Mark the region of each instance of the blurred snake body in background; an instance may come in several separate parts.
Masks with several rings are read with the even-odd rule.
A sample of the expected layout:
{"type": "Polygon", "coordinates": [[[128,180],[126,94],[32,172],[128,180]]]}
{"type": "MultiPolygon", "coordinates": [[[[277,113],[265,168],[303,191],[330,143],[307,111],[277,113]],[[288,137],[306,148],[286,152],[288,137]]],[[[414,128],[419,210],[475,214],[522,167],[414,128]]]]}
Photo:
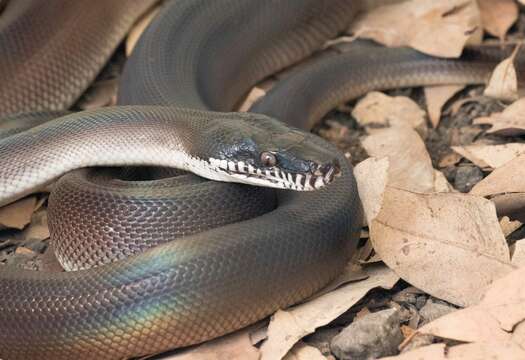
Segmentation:
{"type": "MultiPolygon", "coordinates": [[[[365,43],[346,53],[329,56],[294,72],[253,107],[248,114],[232,113],[251,87],[264,78],[308,56],[347,27],[359,7],[356,0],[179,0],[166,2],[143,35],[126,64],[119,88],[118,106],[68,115],[0,140],[0,205],[6,205],[57,180],[49,201],[50,230],[60,262],[70,273],[47,273],[0,268],[0,357],[7,359],[51,358],[58,359],[84,358],[113,359],[150,354],[199,343],[239,329],[310,296],[334,279],[342,270],[355,248],[363,216],[351,167],[333,145],[298,128],[307,130],[334,106],[374,89],[442,83],[483,83],[498,55],[470,49],[462,60],[438,60],[407,49],[388,50],[365,43]],[[127,181],[121,170],[90,167],[134,165],[175,167],[218,181],[207,181],[193,175],[127,181]],[[263,185],[257,187],[227,182],[263,185]]],[[[132,24],[155,1],[48,1],[9,1],[0,16],[0,116],[13,119],[14,113],[39,112],[35,116],[68,109],[89,85],[132,24]]]]}

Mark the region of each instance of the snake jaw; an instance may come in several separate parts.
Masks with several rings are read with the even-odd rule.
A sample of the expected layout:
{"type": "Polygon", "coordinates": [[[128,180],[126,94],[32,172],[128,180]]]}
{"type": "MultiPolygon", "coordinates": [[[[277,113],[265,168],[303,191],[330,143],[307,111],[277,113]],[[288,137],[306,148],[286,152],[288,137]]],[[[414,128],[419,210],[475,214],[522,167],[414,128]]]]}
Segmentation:
{"type": "Polygon", "coordinates": [[[235,162],[222,159],[209,158],[209,163],[212,171],[217,173],[216,179],[219,178],[223,181],[228,181],[275,188],[299,191],[312,191],[321,189],[333,181],[336,177],[340,175],[340,167],[336,162],[317,166],[315,172],[297,173],[288,172],[276,167],[262,169],[254,167],[252,164],[241,161],[235,162]]]}

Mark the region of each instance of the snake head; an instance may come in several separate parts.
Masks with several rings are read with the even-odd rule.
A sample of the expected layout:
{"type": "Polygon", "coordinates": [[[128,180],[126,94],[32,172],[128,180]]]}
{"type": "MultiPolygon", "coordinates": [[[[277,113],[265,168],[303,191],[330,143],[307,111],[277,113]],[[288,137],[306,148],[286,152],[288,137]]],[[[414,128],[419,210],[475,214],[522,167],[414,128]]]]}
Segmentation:
{"type": "Polygon", "coordinates": [[[260,114],[234,114],[234,119],[226,118],[216,122],[212,122],[206,130],[208,139],[213,139],[212,142],[200,156],[207,164],[209,174],[199,174],[211,179],[277,188],[301,191],[308,191],[320,189],[333,181],[340,173],[340,166],[333,151],[322,145],[318,138],[314,135],[286,125],[279,121],[260,114]]]}

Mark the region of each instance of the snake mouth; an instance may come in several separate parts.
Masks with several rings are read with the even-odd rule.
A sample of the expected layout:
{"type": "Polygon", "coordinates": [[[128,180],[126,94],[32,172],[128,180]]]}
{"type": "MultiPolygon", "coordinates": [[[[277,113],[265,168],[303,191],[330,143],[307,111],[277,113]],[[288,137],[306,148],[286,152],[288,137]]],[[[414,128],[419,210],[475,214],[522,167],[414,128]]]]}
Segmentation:
{"type": "Polygon", "coordinates": [[[210,163],[215,171],[231,177],[238,182],[255,185],[262,186],[299,191],[311,191],[320,189],[331,183],[336,177],[340,176],[341,172],[339,164],[335,161],[331,163],[317,166],[315,171],[306,173],[296,173],[286,171],[277,167],[265,169],[257,168],[242,161],[237,162],[224,160],[210,159],[210,163]]]}

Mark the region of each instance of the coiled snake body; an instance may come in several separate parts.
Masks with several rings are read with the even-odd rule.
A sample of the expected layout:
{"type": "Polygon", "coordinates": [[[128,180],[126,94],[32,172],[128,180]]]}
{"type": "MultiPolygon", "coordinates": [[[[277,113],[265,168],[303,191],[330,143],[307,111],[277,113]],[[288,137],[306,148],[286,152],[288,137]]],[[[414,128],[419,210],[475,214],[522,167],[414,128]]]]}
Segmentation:
{"type": "MultiPolygon", "coordinates": [[[[166,3],[154,22],[149,26],[127,63],[120,85],[119,104],[123,106],[73,114],[0,140],[0,204],[6,204],[38,189],[71,170],[89,166],[144,165],[178,167],[212,179],[310,191],[271,190],[195,179],[175,181],[196,183],[196,187],[178,194],[191,205],[179,207],[175,216],[167,205],[177,193],[170,180],[124,184],[102,171],[80,170],[60,180],[50,200],[50,222],[53,237],[59,238],[56,254],[66,268],[84,270],[62,273],[45,273],[5,269],[0,270],[0,358],[84,358],[111,359],[148,354],[205,341],[255,322],[318,291],[342,270],[355,245],[362,218],[355,182],[346,160],[334,147],[317,137],[282,124],[277,119],[307,129],[334,105],[372,89],[442,82],[482,82],[490,68],[491,56],[473,51],[467,67],[460,61],[435,60],[404,48],[393,53],[366,44],[347,54],[334,55],[293,75],[251,110],[268,115],[229,113],[254,83],[310,54],[347,26],[356,10],[356,1],[344,0],[251,1],[245,0],[179,0],[166,3]],[[165,242],[138,255],[121,259],[142,246],[140,239],[163,237],[165,242]],[[170,226],[174,222],[197,222],[198,233],[190,225],[176,241],[170,226]],[[194,205],[183,194],[191,191],[207,205],[194,205]],[[239,211],[223,216],[226,205],[239,211]],[[206,215],[195,215],[198,206],[202,206],[206,215]],[[80,219],[80,225],[70,225],[69,219],[80,219]],[[71,238],[84,239],[73,246],[71,238]],[[100,244],[109,240],[110,250],[100,244]],[[133,228],[138,218],[145,221],[133,228]],[[408,71],[420,76],[406,77],[408,71]]],[[[13,51],[12,57],[0,60],[0,76],[11,81],[0,84],[0,115],[23,111],[58,110],[68,107],[92,79],[117,41],[103,45],[105,55],[91,60],[76,52],[74,37],[63,34],[70,27],[104,28],[94,15],[82,13],[84,8],[99,8],[100,13],[110,13],[101,3],[113,3],[126,21],[107,30],[121,35],[139,11],[132,1],[56,2],[75,3],[74,20],[65,17],[62,31],[53,27],[51,45],[73,60],[63,61],[50,57],[55,70],[46,72],[47,60],[29,55],[12,40],[13,33],[27,26],[16,9],[29,9],[32,2],[9,2],[1,17],[0,51],[13,51]],[[33,70],[14,66],[27,55],[33,70]],[[60,46],[59,37],[67,38],[71,48],[60,46]],[[80,72],[82,81],[70,80],[80,72]],[[59,80],[66,72],[69,80],[59,80]]],[[[37,34],[19,43],[34,45],[37,34]]],[[[39,52],[46,55],[46,46],[39,46],[39,52]]]]}

